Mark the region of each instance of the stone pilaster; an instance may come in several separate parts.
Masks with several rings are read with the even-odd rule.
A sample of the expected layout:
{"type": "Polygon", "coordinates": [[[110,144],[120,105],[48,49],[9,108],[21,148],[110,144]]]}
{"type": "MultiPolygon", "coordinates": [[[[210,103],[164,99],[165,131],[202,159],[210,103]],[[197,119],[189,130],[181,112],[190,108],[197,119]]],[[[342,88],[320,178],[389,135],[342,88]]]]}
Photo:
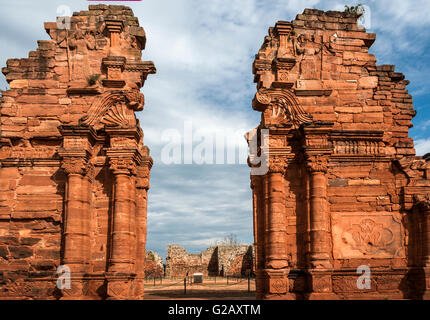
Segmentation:
{"type": "Polygon", "coordinates": [[[326,175],[327,171],[327,158],[318,156],[311,156],[308,160],[307,165],[310,176],[310,238],[311,242],[310,265],[312,269],[328,269],[332,268],[332,264],[330,262],[330,256],[329,252],[330,248],[329,239],[329,215],[327,203],[327,179],[326,175]]]}
{"type": "Polygon", "coordinates": [[[265,221],[264,210],[262,205],[264,202],[264,198],[263,185],[264,177],[260,176],[255,176],[251,175],[251,185],[253,196],[253,220],[254,242],[254,264],[256,272],[256,291],[257,299],[262,299],[264,296],[264,291],[265,281],[264,277],[261,272],[265,267],[265,221]]]}
{"type": "Polygon", "coordinates": [[[132,221],[135,217],[135,213],[133,210],[135,207],[134,184],[133,180],[136,169],[136,165],[134,161],[131,157],[117,155],[108,157],[111,171],[114,177],[114,191],[113,210],[111,240],[111,250],[108,265],[108,271],[107,275],[108,283],[108,296],[112,299],[120,299],[126,296],[130,298],[131,283],[123,278],[129,278],[135,273],[133,256],[133,247],[135,247],[136,235],[132,221]]]}
{"type": "Polygon", "coordinates": [[[139,299],[143,298],[144,290],[145,264],[145,260],[147,232],[147,205],[150,174],[150,170],[152,166],[152,159],[148,156],[137,169],[136,196],[136,233],[137,237],[136,248],[136,275],[134,295],[139,299]]]}
{"type": "Polygon", "coordinates": [[[288,280],[289,267],[288,263],[286,237],[287,227],[284,198],[284,176],[286,172],[287,160],[285,157],[274,155],[269,160],[269,172],[265,177],[268,187],[268,202],[267,231],[265,245],[265,264],[264,275],[266,279],[267,293],[266,298],[273,298],[274,295],[280,298],[288,298],[289,285],[288,280]]]}
{"type": "Polygon", "coordinates": [[[423,245],[422,252],[422,264],[424,269],[425,277],[425,288],[424,299],[429,300],[430,298],[430,194],[425,195],[419,195],[415,196],[415,199],[418,204],[420,210],[422,222],[422,241],[423,245]]]}
{"type": "Polygon", "coordinates": [[[71,284],[71,289],[62,289],[63,299],[82,299],[86,294],[86,285],[83,276],[89,272],[90,250],[89,224],[90,220],[89,211],[89,186],[86,174],[92,171],[93,167],[88,161],[85,152],[81,154],[63,152],[62,167],[67,177],[65,201],[64,234],[64,248],[62,260],[62,264],[70,268],[71,275],[72,279],[71,284]]]}
{"type": "Polygon", "coordinates": [[[330,223],[327,199],[327,189],[328,185],[326,176],[328,168],[328,158],[325,156],[313,155],[308,157],[307,162],[307,166],[310,177],[310,221],[309,219],[310,239],[309,268],[311,295],[310,293],[309,299],[335,299],[336,297],[332,291],[332,271],[333,267],[331,262],[330,253],[330,223]]]}

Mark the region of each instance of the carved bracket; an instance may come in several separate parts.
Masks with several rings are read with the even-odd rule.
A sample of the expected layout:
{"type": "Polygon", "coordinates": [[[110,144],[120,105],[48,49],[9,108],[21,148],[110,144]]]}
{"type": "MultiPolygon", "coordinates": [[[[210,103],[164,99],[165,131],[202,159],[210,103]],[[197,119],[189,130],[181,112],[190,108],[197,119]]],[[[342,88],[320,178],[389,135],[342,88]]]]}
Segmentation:
{"type": "Polygon", "coordinates": [[[98,129],[104,125],[116,125],[124,127],[135,127],[137,123],[134,111],[138,111],[143,110],[144,102],[144,97],[137,88],[126,91],[119,91],[109,92],[96,99],[90,108],[87,115],[80,120],[80,123],[94,126],[94,128],[98,129]]]}
{"type": "Polygon", "coordinates": [[[272,112],[271,117],[278,122],[284,122],[291,123],[296,128],[305,123],[312,123],[312,116],[305,111],[299,104],[291,92],[283,89],[275,88],[277,89],[261,89],[257,92],[253,101],[253,107],[255,110],[262,111],[266,110],[267,108],[271,108],[272,112]]]}

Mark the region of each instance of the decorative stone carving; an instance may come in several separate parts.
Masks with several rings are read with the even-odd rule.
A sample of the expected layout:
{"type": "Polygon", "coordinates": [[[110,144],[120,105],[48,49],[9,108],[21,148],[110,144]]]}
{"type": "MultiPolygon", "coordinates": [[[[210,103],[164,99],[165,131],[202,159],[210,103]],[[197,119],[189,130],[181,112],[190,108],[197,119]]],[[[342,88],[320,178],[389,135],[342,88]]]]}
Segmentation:
{"type": "Polygon", "coordinates": [[[401,235],[401,221],[395,215],[388,213],[381,212],[379,213],[338,213],[334,214],[333,230],[334,244],[334,253],[335,257],[340,259],[363,258],[398,258],[404,256],[404,248],[401,235]]]}
{"type": "Polygon", "coordinates": [[[151,167],[149,163],[147,164],[141,165],[137,167],[137,176],[136,187],[139,188],[145,189],[149,189],[149,181],[150,169],[151,167]]]}
{"type": "Polygon", "coordinates": [[[123,127],[132,127],[136,126],[136,119],[134,111],[139,111],[143,109],[144,101],[143,95],[136,89],[120,92],[109,92],[96,99],[88,111],[88,115],[82,118],[81,121],[84,124],[91,125],[98,129],[104,124],[111,125],[117,125],[123,127]]]}
{"type": "Polygon", "coordinates": [[[74,174],[85,175],[91,166],[88,163],[88,159],[87,159],[83,157],[64,157],[61,165],[66,174],[74,174]]]}
{"type": "Polygon", "coordinates": [[[136,165],[134,161],[135,160],[123,158],[110,158],[109,160],[110,168],[116,176],[116,174],[134,174],[136,171],[136,165]]]}
{"type": "Polygon", "coordinates": [[[266,108],[270,106],[272,108],[272,112],[271,116],[274,118],[281,118],[281,121],[289,122],[293,124],[293,126],[297,128],[302,124],[312,122],[312,116],[305,112],[303,108],[299,104],[292,94],[286,90],[274,90],[260,89],[257,93],[254,100],[256,105],[255,108],[257,109],[266,108]]]}
{"type": "Polygon", "coordinates": [[[311,173],[312,172],[321,172],[326,173],[328,169],[328,160],[326,156],[316,155],[312,155],[314,156],[309,156],[307,160],[307,166],[311,173]]]}
{"type": "Polygon", "coordinates": [[[351,246],[356,250],[360,250],[364,254],[373,254],[379,250],[383,250],[394,241],[394,237],[393,233],[389,228],[385,228],[383,224],[377,224],[373,219],[367,218],[360,221],[360,224],[353,224],[350,229],[347,230],[343,233],[342,238],[345,239],[350,235],[355,243],[351,246]]]}
{"type": "Polygon", "coordinates": [[[272,173],[278,173],[285,174],[287,167],[287,162],[286,158],[279,156],[271,156],[269,159],[269,172],[272,173]]]}

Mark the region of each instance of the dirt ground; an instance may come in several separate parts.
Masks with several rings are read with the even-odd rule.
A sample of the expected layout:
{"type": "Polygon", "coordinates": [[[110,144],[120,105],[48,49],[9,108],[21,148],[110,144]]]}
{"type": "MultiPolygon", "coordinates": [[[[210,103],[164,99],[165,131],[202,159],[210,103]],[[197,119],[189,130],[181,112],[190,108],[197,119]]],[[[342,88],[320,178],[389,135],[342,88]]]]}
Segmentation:
{"type": "Polygon", "coordinates": [[[186,294],[184,290],[184,279],[156,279],[154,287],[154,279],[145,280],[145,300],[169,300],[173,299],[184,300],[190,299],[197,300],[255,300],[255,280],[251,278],[249,285],[250,292],[248,289],[248,279],[230,279],[218,277],[216,278],[204,278],[202,283],[191,283],[187,279],[186,294]]]}

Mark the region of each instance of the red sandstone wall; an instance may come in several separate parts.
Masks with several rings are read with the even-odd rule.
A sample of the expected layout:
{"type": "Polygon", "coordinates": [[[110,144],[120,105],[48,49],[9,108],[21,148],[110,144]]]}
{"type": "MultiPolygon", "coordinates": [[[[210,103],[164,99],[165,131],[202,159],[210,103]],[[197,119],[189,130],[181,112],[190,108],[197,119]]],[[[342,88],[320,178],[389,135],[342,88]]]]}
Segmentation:
{"type": "MultiPolygon", "coordinates": [[[[406,297],[420,295],[416,285],[411,285],[411,271],[422,267],[426,238],[413,227],[413,217],[417,211],[425,215],[423,209],[418,209],[422,202],[413,200],[429,193],[429,162],[415,155],[413,139],[407,134],[416,113],[406,87],[409,82],[390,65],[376,66],[376,57],[368,52],[376,37],[357,26],[357,17],[352,14],[307,9],[292,22],[280,21],[271,29],[254,61],[254,72],[258,90],[252,107],[262,113],[259,129],[269,129],[269,172],[263,176],[254,175],[251,182],[254,193],[254,211],[258,297],[272,297],[280,294],[287,298],[296,298],[289,291],[301,297],[329,298],[366,297],[406,297]],[[357,290],[355,269],[361,265],[369,265],[374,273],[372,290],[357,290]],[[292,276],[291,270],[300,276],[292,276]]],[[[422,283],[424,278],[416,278],[413,282],[422,283]]]]}
{"type": "MultiPolygon", "coordinates": [[[[128,243],[131,247],[131,262],[139,275],[143,272],[144,244],[146,240],[146,191],[149,187],[149,171],[152,161],[142,140],[143,135],[133,111],[143,110],[144,98],[139,92],[148,74],[156,72],[152,62],[141,62],[142,51],[145,46],[146,37],[131,9],[123,6],[89,5],[89,11],[75,12],[71,18],[71,29],[65,29],[53,22],[45,23],[45,28],[52,40],[39,40],[37,49],[30,52],[28,58],[8,60],[2,71],[11,87],[0,98],[1,129],[0,141],[0,298],[58,298],[66,293],[56,290],[56,268],[61,264],[68,264],[82,276],[83,271],[91,281],[85,284],[81,281],[66,295],[75,298],[104,298],[110,293],[106,291],[106,272],[110,270],[109,254],[119,243],[112,237],[114,208],[114,192],[115,176],[127,158],[125,148],[135,153],[127,167],[130,183],[136,186],[136,195],[130,190],[131,212],[139,225],[132,227],[135,238],[128,243]],[[73,183],[67,184],[68,175],[76,177],[73,183]],[[83,185],[75,186],[76,180],[83,185]],[[88,81],[93,76],[95,83],[88,81]],[[114,155],[122,153],[119,159],[114,155]],[[145,162],[148,167],[140,167],[145,162]]],[[[119,289],[119,284],[116,289],[118,296],[136,296],[119,289]]]]}

